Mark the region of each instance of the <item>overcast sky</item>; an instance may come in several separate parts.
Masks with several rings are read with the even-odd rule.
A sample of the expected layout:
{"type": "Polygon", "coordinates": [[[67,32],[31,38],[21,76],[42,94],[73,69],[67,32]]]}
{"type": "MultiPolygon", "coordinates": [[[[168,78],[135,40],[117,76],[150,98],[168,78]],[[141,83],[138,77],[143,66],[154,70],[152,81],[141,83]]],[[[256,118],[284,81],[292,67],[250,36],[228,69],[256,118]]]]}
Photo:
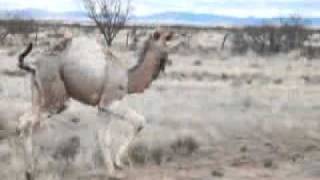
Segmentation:
{"type": "MultiPolygon", "coordinates": [[[[320,0],[132,0],[134,9],[134,14],[139,15],[145,15],[168,11],[190,12],[199,13],[207,13],[231,16],[246,17],[250,16],[261,17],[269,17],[282,16],[294,14],[297,14],[308,17],[320,17],[320,0]]],[[[81,0],[0,0],[0,9],[10,9],[33,8],[54,11],[72,11],[81,9],[81,0]]]]}

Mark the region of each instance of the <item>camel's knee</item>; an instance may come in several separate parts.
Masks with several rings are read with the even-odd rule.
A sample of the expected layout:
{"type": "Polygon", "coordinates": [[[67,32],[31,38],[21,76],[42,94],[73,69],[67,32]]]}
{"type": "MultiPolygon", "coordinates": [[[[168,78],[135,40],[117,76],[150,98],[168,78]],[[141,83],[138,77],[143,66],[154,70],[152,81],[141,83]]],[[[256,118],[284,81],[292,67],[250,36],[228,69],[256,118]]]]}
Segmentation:
{"type": "Polygon", "coordinates": [[[140,133],[143,129],[145,125],[145,123],[141,123],[141,124],[137,126],[136,133],[140,133]]]}
{"type": "Polygon", "coordinates": [[[145,126],[146,122],[146,121],[145,117],[136,113],[132,120],[134,121],[134,124],[136,133],[138,133],[142,131],[145,126]]]}
{"type": "Polygon", "coordinates": [[[125,120],[132,124],[133,124],[134,128],[135,128],[136,132],[140,132],[143,128],[145,126],[146,122],[145,118],[134,110],[122,104],[118,101],[117,101],[113,103],[112,103],[109,108],[114,114],[118,114],[120,118],[121,119],[125,120]]]}
{"type": "Polygon", "coordinates": [[[32,124],[33,124],[34,118],[33,114],[30,112],[28,112],[24,114],[20,117],[19,118],[17,129],[18,132],[20,133],[24,132],[30,128],[31,128],[32,124]]]}
{"type": "Polygon", "coordinates": [[[40,119],[39,115],[31,112],[28,112],[26,113],[20,117],[18,123],[17,128],[17,132],[21,134],[21,133],[25,133],[31,130],[33,130],[39,127],[40,125],[40,119]]]}

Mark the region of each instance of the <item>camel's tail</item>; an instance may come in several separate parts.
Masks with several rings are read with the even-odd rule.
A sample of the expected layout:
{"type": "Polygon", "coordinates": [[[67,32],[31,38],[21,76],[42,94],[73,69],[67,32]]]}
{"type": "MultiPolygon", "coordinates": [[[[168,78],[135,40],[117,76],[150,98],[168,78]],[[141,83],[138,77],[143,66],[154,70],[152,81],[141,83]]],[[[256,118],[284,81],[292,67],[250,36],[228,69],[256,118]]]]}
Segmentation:
{"type": "Polygon", "coordinates": [[[35,69],[25,64],[24,61],[25,57],[28,56],[31,51],[32,51],[33,45],[34,44],[30,43],[29,44],[22,54],[19,55],[19,65],[18,63],[19,68],[26,71],[34,74],[35,73],[35,69]]]}

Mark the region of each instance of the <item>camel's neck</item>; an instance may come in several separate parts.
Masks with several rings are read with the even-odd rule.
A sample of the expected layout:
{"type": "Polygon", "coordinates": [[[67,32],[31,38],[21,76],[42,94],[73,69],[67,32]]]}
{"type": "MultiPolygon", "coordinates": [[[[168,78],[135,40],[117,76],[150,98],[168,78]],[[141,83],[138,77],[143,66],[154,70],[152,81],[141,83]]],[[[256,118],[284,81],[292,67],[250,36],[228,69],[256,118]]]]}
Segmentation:
{"type": "Polygon", "coordinates": [[[144,60],[139,64],[135,67],[129,70],[128,75],[128,93],[130,94],[137,93],[141,93],[147,88],[148,88],[154,79],[154,75],[158,73],[155,71],[159,71],[159,66],[158,68],[157,60],[154,58],[150,58],[152,59],[146,59],[144,60]]]}

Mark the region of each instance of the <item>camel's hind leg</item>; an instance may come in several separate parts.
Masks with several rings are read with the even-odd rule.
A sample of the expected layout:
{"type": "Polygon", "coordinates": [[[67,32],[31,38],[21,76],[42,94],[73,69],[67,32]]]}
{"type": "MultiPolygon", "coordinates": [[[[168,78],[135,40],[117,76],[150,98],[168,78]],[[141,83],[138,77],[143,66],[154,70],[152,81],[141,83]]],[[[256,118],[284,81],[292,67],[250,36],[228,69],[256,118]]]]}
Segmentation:
{"type": "Polygon", "coordinates": [[[41,97],[40,89],[33,77],[32,83],[32,105],[31,110],[30,110],[26,112],[19,118],[19,122],[17,130],[21,133],[24,134],[27,134],[23,132],[31,131],[30,130],[30,128],[32,128],[39,124],[40,120],[40,113],[41,105],[42,99],[41,101],[42,95],[41,97]]]}
{"type": "Polygon", "coordinates": [[[39,125],[40,121],[40,115],[41,95],[38,86],[35,85],[35,81],[33,81],[32,90],[32,106],[31,110],[25,113],[19,118],[19,122],[17,130],[18,130],[23,141],[24,147],[24,158],[26,167],[25,178],[28,180],[32,180],[34,177],[34,164],[33,143],[33,133],[36,127],[39,125]]]}
{"type": "MultiPolygon", "coordinates": [[[[41,84],[36,82],[34,77],[33,76],[32,95],[32,106],[31,110],[27,112],[22,116],[19,119],[18,130],[23,139],[24,145],[26,169],[26,179],[28,180],[32,180],[35,176],[34,172],[34,168],[35,162],[33,151],[33,137],[34,133],[41,125],[41,121],[43,117],[46,118],[50,115],[58,114],[60,112],[59,111],[55,113],[51,112],[49,112],[49,108],[48,108],[42,105],[46,104],[46,100],[40,86],[41,84]]],[[[64,103],[59,103],[60,107],[58,106],[57,105],[57,109],[62,109],[65,107],[64,104],[67,99],[66,97],[64,101],[64,103]]]]}
{"type": "Polygon", "coordinates": [[[38,118],[38,114],[34,114],[31,110],[31,112],[27,112],[19,119],[20,121],[19,128],[21,139],[22,137],[24,153],[25,171],[26,180],[32,180],[34,176],[34,163],[33,144],[33,136],[34,126],[34,122],[38,122],[39,121],[34,119],[38,118]]]}

